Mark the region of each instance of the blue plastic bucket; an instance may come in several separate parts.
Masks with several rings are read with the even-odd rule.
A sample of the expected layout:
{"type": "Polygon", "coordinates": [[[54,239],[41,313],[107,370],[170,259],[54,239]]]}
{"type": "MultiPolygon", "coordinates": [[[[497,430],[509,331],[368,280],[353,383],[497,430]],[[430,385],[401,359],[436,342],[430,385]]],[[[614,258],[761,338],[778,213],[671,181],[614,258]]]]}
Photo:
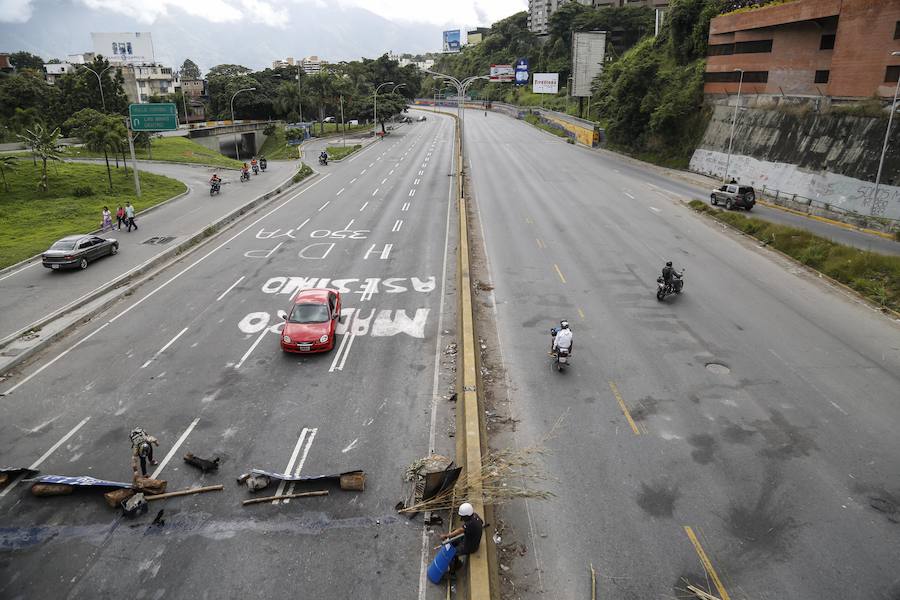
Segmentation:
{"type": "Polygon", "coordinates": [[[448,570],[453,559],[456,555],[456,547],[449,543],[445,543],[440,549],[428,568],[427,573],[428,579],[435,584],[439,584],[444,575],[448,570]]]}

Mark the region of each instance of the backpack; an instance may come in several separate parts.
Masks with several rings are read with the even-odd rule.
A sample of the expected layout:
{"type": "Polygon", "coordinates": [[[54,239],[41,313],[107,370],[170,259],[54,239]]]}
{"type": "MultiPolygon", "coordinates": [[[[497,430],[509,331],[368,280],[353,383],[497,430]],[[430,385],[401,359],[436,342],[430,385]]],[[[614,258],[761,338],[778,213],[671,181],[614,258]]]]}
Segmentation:
{"type": "Polygon", "coordinates": [[[138,447],[142,444],[147,442],[148,435],[142,428],[136,427],[131,431],[130,436],[132,447],[138,447]]]}

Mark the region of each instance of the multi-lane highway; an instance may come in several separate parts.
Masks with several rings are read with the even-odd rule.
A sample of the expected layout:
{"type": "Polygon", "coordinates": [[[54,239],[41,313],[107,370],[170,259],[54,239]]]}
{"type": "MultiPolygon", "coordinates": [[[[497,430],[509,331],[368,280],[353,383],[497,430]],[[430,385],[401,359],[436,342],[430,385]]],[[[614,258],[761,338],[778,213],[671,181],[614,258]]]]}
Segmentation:
{"type": "Polygon", "coordinates": [[[900,591],[895,565],[900,552],[900,478],[900,404],[900,325],[777,255],[691,212],[676,200],[677,187],[638,169],[571,145],[506,116],[467,111],[466,145],[479,219],[485,235],[499,343],[489,343],[488,361],[504,368],[506,389],[496,390],[500,411],[507,393],[516,431],[494,438],[494,445],[529,445],[540,441],[562,416],[544,461],[556,499],[515,503],[503,509],[503,563],[512,564],[510,598],[590,598],[590,564],[598,576],[598,599],[687,598],[687,584],[697,585],[720,598],[798,598],[824,600],[895,598],[900,591]],[[575,337],[572,369],[562,374],[550,369],[548,330],[564,317],[571,321],[575,337]],[[666,259],[687,268],[684,295],[656,301],[654,283],[666,259]]]}
{"type": "Polygon", "coordinates": [[[448,117],[430,117],[429,121],[403,127],[345,160],[320,168],[320,175],[245,219],[71,335],[3,384],[0,455],[6,466],[33,466],[45,473],[130,481],[130,429],[139,425],[160,439],[154,476],[167,479],[170,491],[200,484],[225,483],[225,491],[151,504],[151,517],[128,522],[106,507],[98,494],[36,499],[20,481],[0,491],[0,596],[8,598],[197,598],[260,597],[286,593],[312,598],[425,598],[439,589],[423,585],[422,558],[434,543],[424,537],[421,522],[396,516],[393,505],[402,498],[404,469],[432,449],[447,454],[453,443],[445,435],[449,416],[433,412],[438,387],[446,387],[438,362],[453,325],[452,302],[445,302],[452,200],[453,126],[448,117]],[[280,309],[287,309],[294,292],[305,287],[330,287],[344,294],[335,351],[319,355],[284,355],[279,348],[280,309]],[[253,467],[313,476],[363,468],[369,476],[365,492],[343,492],[333,487],[329,496],[277,505],[240,506],[249,493],[234,478],[253,467]],[[181,460],[185,453],[222,458],[218,473],[204,475],[181,460]],[[158,509],[164,508],[163,526],[149,524],[158,509]]]}

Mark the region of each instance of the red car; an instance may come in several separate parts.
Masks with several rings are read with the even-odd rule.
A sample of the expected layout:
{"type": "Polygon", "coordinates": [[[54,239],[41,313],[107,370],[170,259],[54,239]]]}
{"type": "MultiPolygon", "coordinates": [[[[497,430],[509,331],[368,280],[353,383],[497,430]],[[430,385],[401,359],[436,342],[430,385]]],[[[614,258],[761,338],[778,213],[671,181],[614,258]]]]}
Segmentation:
{"type": "Polygon", "coordinates": [[[341,308],[341,297],[338,291],[326,289],[307,289],[299,292],[295,297],[291,311],[286,316],[281,338],[281,349],[286,352],[303,353],[326,352],[334,349],[336,328],[341,308]]]}

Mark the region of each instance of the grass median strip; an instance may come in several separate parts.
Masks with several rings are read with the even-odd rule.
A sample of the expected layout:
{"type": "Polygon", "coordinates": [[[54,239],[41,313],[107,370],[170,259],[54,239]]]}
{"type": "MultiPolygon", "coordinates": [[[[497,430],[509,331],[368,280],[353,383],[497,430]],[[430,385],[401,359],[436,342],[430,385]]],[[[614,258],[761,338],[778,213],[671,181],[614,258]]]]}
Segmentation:
{"type": "Polygon", "coordinates": [[[55,163],[48,166],[48,192],[37,192],[37,183],[40,176],[40,166],[35,167],[30,161],[20,160],[16,166],[17,170],[7,175],[10,191],[0,195],[0,230],[5,234],[0,237],[0,268],[13,264],[46,250],[52,242],[67,235],[85,233],[98,229],[101,224],[103,206],[109,207],[115,221],[116,208],[130,201],[138,212],[186,191],[185,184],[170,178],[145,172],[140,172],[142,193],[140,200],[135,196],[133,177],[130,168],[126,176],[124,169],[113,170],[113,192],[109,192],[106,165],[71,163],[55,163]]]}
{"type": "Polygon", "coordinates": [[[700,200],[692,200],[689,205],[698,212],[704,213],[749,235],[845,285],[882,307],[900,311],[900,257],[883,255],[854,248],[837,243],[804,230],[771,223],[741,214],[717,209],[700,200]]]}
{"type": "MultiPolygon", "coordinates": [[[[135,144],[135,155],[140,160],[155,160],[191,164],[198,164],[237,169],[241,167],[241,162],[227,157],[217,152],[199,144],[185,137],[165,137],[152,140],[150,152],[145,145],[135,144]]],[[[69,158],[103,158],[103,154],[89,151],[82,147],[68,147],[65,156],[69,158]]]]}
{"type": "Polygon", "coordinates": [[[328,146],[326,149],[330,160],[340,160],[361,149],[361,145],[357,144],[352,146],[328,146]]]}
{"type": "Polygon", "coordinates": [[[308,164],[302,163],[301,167],[292,179],[294,183],[298,183],[302,181],[308,177],[313,174],[313,170],[308,164]]]}

